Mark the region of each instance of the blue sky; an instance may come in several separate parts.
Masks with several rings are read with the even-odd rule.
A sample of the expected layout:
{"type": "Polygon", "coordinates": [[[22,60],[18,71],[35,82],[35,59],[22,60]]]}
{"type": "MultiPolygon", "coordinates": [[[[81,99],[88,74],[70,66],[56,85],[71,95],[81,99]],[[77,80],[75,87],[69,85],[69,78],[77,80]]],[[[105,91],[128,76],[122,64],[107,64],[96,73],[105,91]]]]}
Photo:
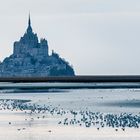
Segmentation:
{"type": "Polygon", "coordinates": [[[76,74],[86,74],[90,75],[99,74],[140,74],[140,6],[140,0],[11,0],[13,1],[5,0],[0,0],[0,16],[1,20],[0,33],[1,38],[0,41],[0,59],[1,61],[12,53],[13,46],[13,42],[17,40],[22,36],[26,29],[27,25],[28,14],[30,10],[31,15],[33,30],[38,34],[39,38],[43,37],[47,38],[49,43],[50,53],[53,48],[57,52],[64,58],[70,62],[74,67],[76,74]]]}

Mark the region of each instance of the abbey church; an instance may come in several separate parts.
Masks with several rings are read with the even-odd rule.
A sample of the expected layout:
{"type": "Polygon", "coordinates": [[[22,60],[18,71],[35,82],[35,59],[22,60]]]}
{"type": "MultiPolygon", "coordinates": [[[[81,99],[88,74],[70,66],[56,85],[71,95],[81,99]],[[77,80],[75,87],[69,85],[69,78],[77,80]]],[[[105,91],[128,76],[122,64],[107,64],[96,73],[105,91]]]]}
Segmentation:
{"type": "Polygon", "coordinates": [[[48,50],[49,49],[47,40],[45,39],[38,40],[38,38],[37,34],[34,33],[32,29],[30,16],[29,14],[28,26],[26,31],[24,35],[20,39],[19,41],[14,42],[14,45],[13,54],[6,58],[4,60],[1,64],[0,62],[0,77],[25,77],[30,77],[34,76],[38,77],[51,76],[74,76],[75,74],[73,69],[72,66],[70,66],[68,62],[61,58],[58,54],[53,51],[51,55],[49,55],[48,50]]]}

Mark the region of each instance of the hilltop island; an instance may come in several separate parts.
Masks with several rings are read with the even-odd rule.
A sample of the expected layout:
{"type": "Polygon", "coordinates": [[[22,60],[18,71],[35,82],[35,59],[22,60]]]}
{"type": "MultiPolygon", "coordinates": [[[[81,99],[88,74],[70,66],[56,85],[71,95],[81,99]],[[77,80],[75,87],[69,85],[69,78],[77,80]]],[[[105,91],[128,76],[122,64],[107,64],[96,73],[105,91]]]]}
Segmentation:
{"type": "Polygon", "coordinates": [[[36,77],[55,76],[74,76],[75,74],[74,70],[70,64],[59,56],[58,54],[53,51],[51,55],[49,55],[48,49],[49,49],[47,40],[43,38],[43,39],[38,40],[38,36],[33,31],[31,25],[30,15],[29,14],[28,26],[26,31],[22,38],[21,36],[19,41],[14,42],[14,45],[13,54],[6,58],[4,60],[1,64],[0,62],[0,77],[36,77]]]}

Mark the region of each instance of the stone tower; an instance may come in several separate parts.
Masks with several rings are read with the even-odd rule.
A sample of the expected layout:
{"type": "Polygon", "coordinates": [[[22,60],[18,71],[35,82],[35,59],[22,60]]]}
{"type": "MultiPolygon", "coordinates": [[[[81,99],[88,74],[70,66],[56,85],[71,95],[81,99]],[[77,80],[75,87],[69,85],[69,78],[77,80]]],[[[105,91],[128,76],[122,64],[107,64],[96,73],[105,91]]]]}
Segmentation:
{"type": "Polygon", "coordinates": [[[32,29],[31,22],[30,14],[29,13],[28,25],[27,29],[24,35],[23,34],[23,38],[22,36],[18,42],[17,40],[14,44],[14,47],[13,54],[18,57],[21,57],[27,55],[31,55],[31,56],[40,58],[43,57],[47,57],[48,55],[48,44],[46,39],[41,39],[39,43],[38,38],[38,37],[36,33],[34,33],[32,29]]]}

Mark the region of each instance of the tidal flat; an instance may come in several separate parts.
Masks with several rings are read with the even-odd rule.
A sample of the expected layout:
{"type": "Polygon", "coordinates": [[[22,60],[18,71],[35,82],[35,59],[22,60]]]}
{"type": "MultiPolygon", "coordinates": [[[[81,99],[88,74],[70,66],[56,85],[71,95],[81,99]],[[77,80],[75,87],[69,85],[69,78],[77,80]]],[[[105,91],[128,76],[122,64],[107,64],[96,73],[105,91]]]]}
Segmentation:
{"type": "Polygon", "coordinates": [[[1,90],[0,93],[0,139],[5,140],[45,140],[60,140],[64,139],[73,140],[88,140],[86,139],[103,140],[107,139],[110,140],[117,140],[121,139],[128,140],[136,140],[140,139],[140,89],[131,89],[127,88],[123,89],[88,89],[52,89],[33,92],[35,91],[15,90],[17,89],[9,90],[1,90]]]}

